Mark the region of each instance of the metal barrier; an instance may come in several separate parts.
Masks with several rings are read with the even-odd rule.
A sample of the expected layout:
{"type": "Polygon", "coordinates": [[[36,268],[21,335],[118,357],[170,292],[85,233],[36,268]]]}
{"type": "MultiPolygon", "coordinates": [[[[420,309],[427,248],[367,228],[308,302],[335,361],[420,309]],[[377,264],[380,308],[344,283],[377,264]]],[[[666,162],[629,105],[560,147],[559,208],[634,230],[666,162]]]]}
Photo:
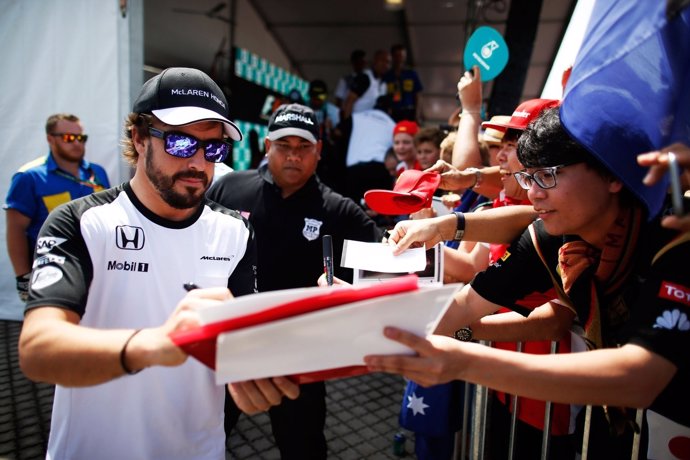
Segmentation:
{"type": "MultiPolygon", "coordinates": [[[[469,460],[481,460],[485,458],[486,446],[487,426],[489,422],[489,409],[490,389],[479,385],[466,384],[464,398],[462,422],[463,430],[455,437],[456,441],[454,457],[457,460],[466,460],[469,455],[469,460]],[[469,440],[465,427],[469,427],[469,440]],[[469,413],[472,406],[473,411],[469,413]]],[[[540,459],[545,460],[549,458],[553,409],[552,402],[546,402],[544,418],[544,425],[540,459]]],[[[508,460],[514,460],[517,433],[518,412],[520,400],[518,396],[512,395],[511,406],[511,421],[509,435],[508,460]]],[[[579,460],[587,460],[589,453],[589,443],[592,419],[592,406],[588,405],[584,407],[585,413],[581,454],[579,460]]],[[[640,429],[633,435],[631,460],[638,460],[640,456],[640,429]]],[[[644,409],[637,409],[635,422],[639,428],[643,425],[644,409]]],[[[558,341],[551,342],[550,354],[555,354],[558,350],[558,341]]],[[[523,345],[520,341],[517,345],[517,352],[523,352],[523,345]]],[[[482,345],[491,346],[491,341],[480,341],[482,345]]]]}

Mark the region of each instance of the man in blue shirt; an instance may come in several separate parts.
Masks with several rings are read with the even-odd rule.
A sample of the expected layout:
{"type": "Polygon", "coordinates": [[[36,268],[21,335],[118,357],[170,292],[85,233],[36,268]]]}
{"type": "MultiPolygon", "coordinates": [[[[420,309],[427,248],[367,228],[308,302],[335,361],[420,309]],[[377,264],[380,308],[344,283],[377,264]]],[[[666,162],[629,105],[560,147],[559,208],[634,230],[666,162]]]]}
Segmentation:
{"type": "Polygon", "coordinates": [[[410,68],[405,67],[407,56],[407,50],[404,45],[396,44],[391,47],[392,67],[383,76],[383,82],[386,84],[387,92],[392,98],[392,117],[397,122],[404,120],[419,121],[420,93],[424,89],[416,71],[410,68]]]}
{"type": "Polygon", "coordinates": [[[82,124],[76,115],[60,113],[52,115],[47,119],[46,126],[47,141],[50,148],[48,155],[36,159],[23,165],[13,176],[4,207],[6,211],[8,253],[17,279],[17,289],[22,302],[26,300],[34,249],[39,230],[50,212],[59,205],[75,199],[111,187],[106,173],[102,166],[84,160],[85,146],[88,136],[84,134],[82,124]]]}

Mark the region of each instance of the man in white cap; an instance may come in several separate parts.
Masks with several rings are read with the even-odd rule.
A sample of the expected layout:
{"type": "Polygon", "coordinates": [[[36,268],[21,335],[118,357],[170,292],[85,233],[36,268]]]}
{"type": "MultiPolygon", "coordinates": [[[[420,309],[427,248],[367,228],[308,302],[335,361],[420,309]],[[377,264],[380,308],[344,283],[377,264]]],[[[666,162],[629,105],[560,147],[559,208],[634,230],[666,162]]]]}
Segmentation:
{"type": "MultiPolygon", "coordinates": [[[[124,156],[136,169],[130,182],[71,202],[53,211],[39,234],[25,318],[19,346],[21,368],[30,379],[57,383],[47,459],[95,458],[130,459],[224,459],[223,401],[226,387],[215,385],[213,371],[188,356],[170,340],[169,333],[198,324],[193,309],[255,291],[256,254],[252,228],[240,215],[207,200],[204,195],[212,180],[215,163],[224,161],[230,150],[230,139],[241,140],[242,134],[228,118],[228,104],[219,87],[202,71],[186,68],[170,68],[145,83],[125,123],[124,156]],[[189,281],[207,288],[185,293],[183,285],[189,281]]],[[[297,397],[298,388],[285,378],[241,382],[227,387],[239,407],[252,413],[280,402],[282,396],[297,397]]]]}

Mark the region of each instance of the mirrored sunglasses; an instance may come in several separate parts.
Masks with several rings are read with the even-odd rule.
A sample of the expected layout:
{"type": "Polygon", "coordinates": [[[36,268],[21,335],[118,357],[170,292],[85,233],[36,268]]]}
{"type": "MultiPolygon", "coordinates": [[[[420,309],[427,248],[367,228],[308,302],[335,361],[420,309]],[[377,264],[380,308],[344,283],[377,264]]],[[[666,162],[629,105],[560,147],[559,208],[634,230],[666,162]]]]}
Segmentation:
{"type": "Polygon", "coordinates": [[[80,143],[84,143],[88,140],[88,135],[84,134],[59,133],[50,133],[51,136],[57,137],[61,138],[62,141],[66,143],[72,143],[76,141],[80,143]]]}
{"type": "Polygon", "coordinates": [[[204,157],[207,161],[215,163],[223,162],[227,157],[230,151],[231,145],[229,141],[225,139],[220,139],[200,140],[193,136],[178,132],[171,131],[165,132],[149,126],[149,133],[154,137],[164,140],[164,150],[169,154],[175,157],[182,158],[189,158],[193,156],[199,148],[204,148],[204,157]]]}
{"type": "Polygon", "coordinates": [[[525,190],[529,190],[535,182],[541,189],[549,189],[555,187],[557,184],[557,170],[568,165],[563,164],[561,165],[538,169],[531,174],[524,171],[514,173],[514,176],[520,186],[525,190]]]}

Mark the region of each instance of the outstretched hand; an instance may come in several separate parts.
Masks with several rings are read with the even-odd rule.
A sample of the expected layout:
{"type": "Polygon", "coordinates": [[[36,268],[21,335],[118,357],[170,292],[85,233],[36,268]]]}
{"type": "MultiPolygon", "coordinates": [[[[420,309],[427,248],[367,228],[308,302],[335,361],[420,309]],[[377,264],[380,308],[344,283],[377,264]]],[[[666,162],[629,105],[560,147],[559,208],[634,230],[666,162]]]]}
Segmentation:
{"type": "MultiPolygon", "coordinates": [[[[649,171],[642,181],[647,185],[652,185],[656,183],[667,173],[668,167],[668,153],[673,152],[676,156],[678,163],[683,169],[681,178],[685,185],[690,184],[690,147],[681,143],[675,143],[660,150],[641,154],[637,156],[638,163],[642,166],[649,167],[649,171]]],[[[690,231],[690,215],[681,216],[672,215],[662,218],[662,226],[683,231],[690,231]]]]}
{"type": "Polygon", "coordinates": [[[476,180],[475,172],[467,172],[456,168],[450,164],[442,160],[438,160],[434,165],[424,171],[431,172],[435,171],[440,174],[441,180],[438,188],[443,190],[456,191],[466,189],[473,186],[476,180]]]}
{"type": "Polygon", "coordinates": [[[383,241],[393,247],[393,254],[398,255],[408,248],[412,248],[425,247],[430,248],[447,239],[442,233],[441,223],[450,218],[456,220],[455,215],[449,215],[432,218],[415,220],[406,220],[398,222],[390,232],[388,238],[383,241]]]}
{"type": "Polygon", "coordinates": [[[383,330],[385,336],[408,347],[414,351],[415,355],[371,355],[365,356],[364,360],[369,370],[373,372],[384,372],[401,375],[425,387],[445,383],[459,378],[460,371],[467,366],[468,359],[462,352],[462,346],[476,346],[476,344],[464,343],[446,336],[432,335],[427,339],[394,327],[387,327],[383,330]]]}
{"type": "Polygon", "coordinates": [[[474,112],[480,112],[482,101],[482,96],[481,75],[479,66],[475,65],[472,69],[472,72],[466,71],[457,83],[458,94],[463,110],[474,112]]]}

